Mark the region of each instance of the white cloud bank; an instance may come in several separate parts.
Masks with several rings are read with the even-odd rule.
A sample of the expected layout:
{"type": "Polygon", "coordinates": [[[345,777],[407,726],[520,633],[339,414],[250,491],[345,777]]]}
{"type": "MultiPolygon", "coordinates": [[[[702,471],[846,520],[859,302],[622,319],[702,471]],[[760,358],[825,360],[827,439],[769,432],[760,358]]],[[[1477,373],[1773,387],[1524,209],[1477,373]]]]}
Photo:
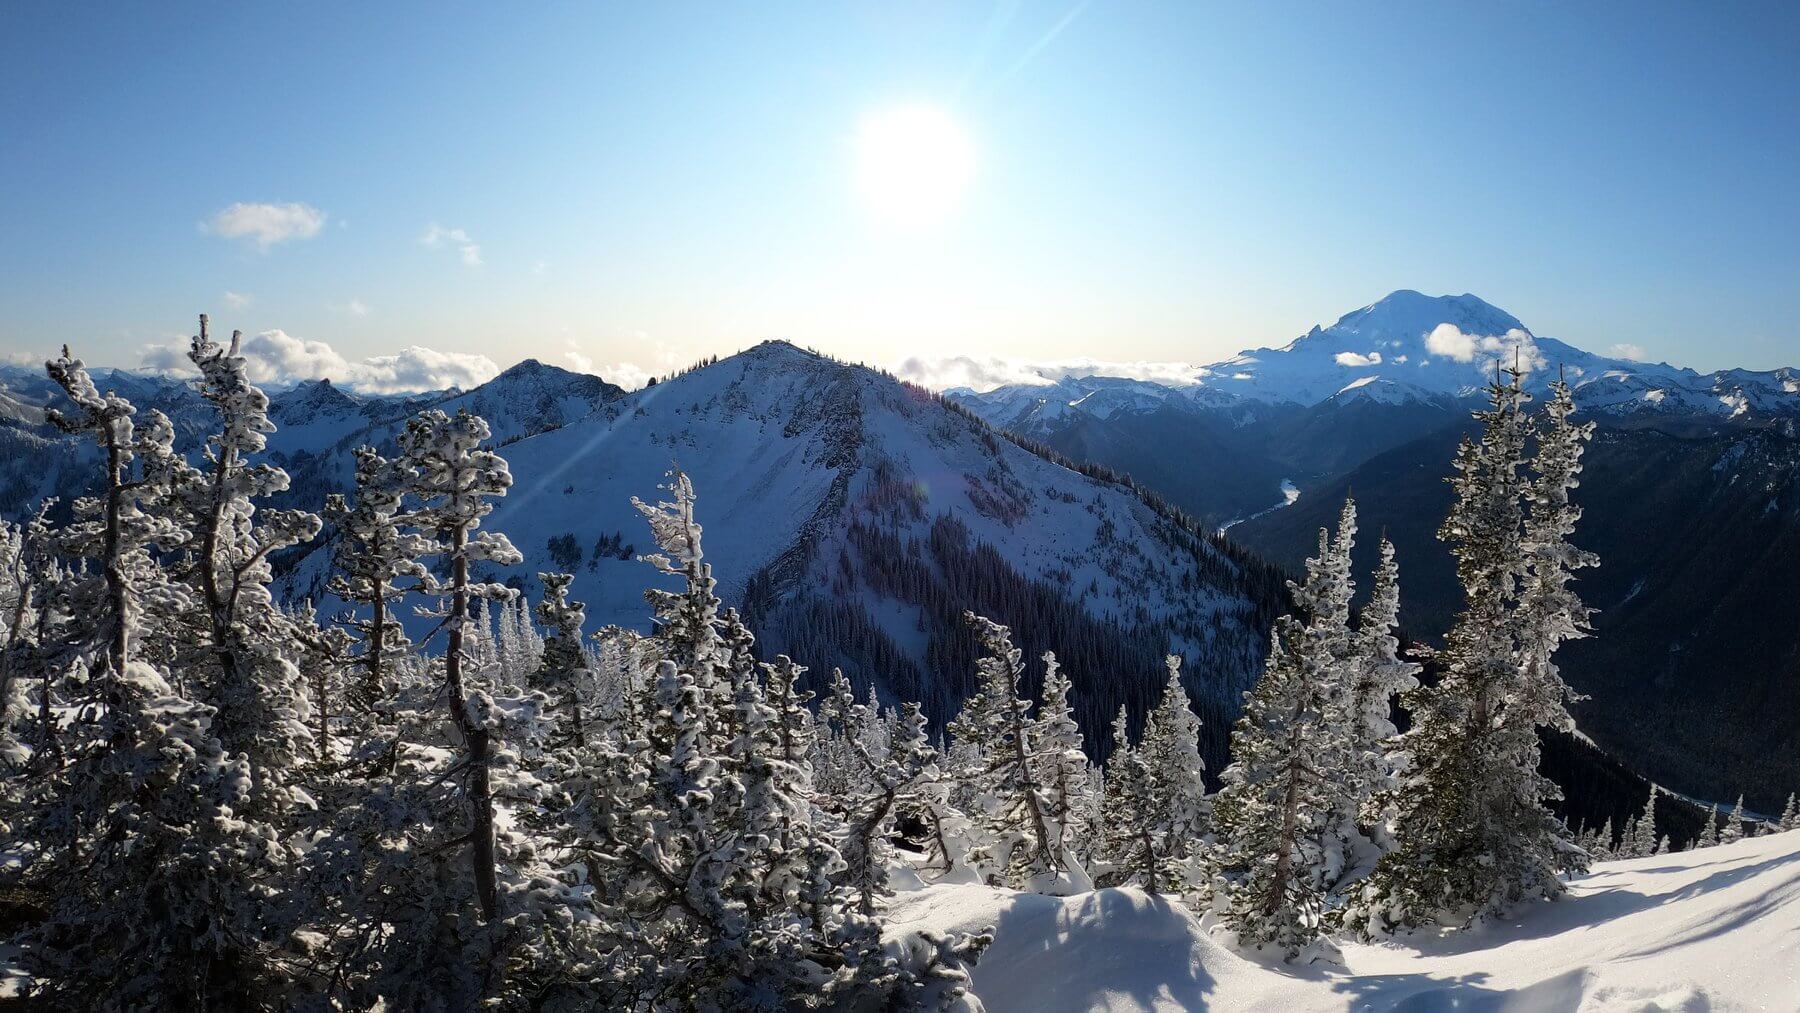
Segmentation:
{"type": "Polygon", "coordinates": [[[237,202],[224,209],[203,225],[203,231],[229,239],[247,239],[264,252],[275,245],[292,240],[312,238],[322,230],[328,215],[306,203],[255,203],[237,202]]]}
{"type": "Polygon", "coordinates": [[[461,228],[447,228],[432,222],[419,241],[427,247],[433,249],[454,247],[457,251],[464,265],[470,267],[477,267],[483,264],[480,245],[474,242],[467,232],[461,228]]]}
{"type": "Polygon", "coordinates": [[[1366,355],[1353,352],[1341,352],[1336,355],[1335,359],[1338,365],[1349,367],[1364,367],[1382,364],[1382,357],[1380,352],[1373,352],[1366,355]]]}
{"type": "Polygon", "coordinates": [[[1440,323],[1426,338],[1426,349],[1435,356],[1463,363],[1471,363],[1480,358],[1485,366],[1493,360],[1511,360],[1515,357],[1520,370],[1528,374],[1544,366],[1545,359],[1536,345],[1534,336],[1524,330],[1515,328],[1497,336],[1474,335],[1463,332],[1452,323],[1440,323]]]}
{"type": "Polygon", "coordinates": [[[1045,362],[1035,362],[997,357],[960,356],[932,358],[915,356],[905,359],[893,369],[901,378],[931,389],[967,388],[984,391],[1007,385],[1048,385],[1070,377],[1102,376],[1131,378],[1174,386],[1184,386],[1200,382],[1207,372],[1202,368],[1188,363],[1143,361],[1115,362],[1085,358],[1045,362]]]}
{"type": "MultiPolygon", "coordinates": [[[[281,385],[305,380],[330,379],[369,393],[408,393],[457,387],[465,390],[495,377],[500,371],[494,362],[481,354],[438,351],[413,344],[396,353],[352,362],[335,351],[327,342],[298,338],[278,329],[243,337],[240,348],[252,380],[260,384],[281,385]]],[[[192,375],[194,371],[188,359],[186,340],[144,347],[140,368],[174,375],[192,375]]]]}

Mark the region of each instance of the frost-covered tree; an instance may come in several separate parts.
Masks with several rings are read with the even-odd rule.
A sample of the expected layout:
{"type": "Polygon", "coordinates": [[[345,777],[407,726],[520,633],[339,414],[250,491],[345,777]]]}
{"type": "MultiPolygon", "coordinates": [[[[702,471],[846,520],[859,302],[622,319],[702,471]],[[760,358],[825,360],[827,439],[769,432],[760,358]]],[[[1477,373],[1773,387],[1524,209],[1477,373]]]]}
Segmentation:
{"type": "Polygon", "coordinates": [[[1168,655],[1164,658],[1166,676],[1159,702],[1147,717],[1137,751],[1150,774],[1157,804],[1154,836],[1161,839],[1171,878],[1166,889],[1183,893],[1192,892],[1206,882],[1202,858],[1213,833],[1212,810],[1205,783],[1205,764],[1198,747],[1202,721],[1194,712],[1182,681],[1180,656],[1168,655]]]}
{"type": "Polygon", "coordinates": [[[190,531],[170,515],[176,477],[185,466],[173,452],[173,427],[161,412],[147,412],[144,426],[134,426],[135,406],[115,393],[100,394],[81,360],[71,357],[66,346],[61,357],[46,363],[47,372],[76,409],[50,408],[46,417],[63,432],[89,436],[105,455],[99,495],[75,500],[73,522],[58,531],[58,553],[90,571],[62,590],[73,630],[82,631],[81,643],[71,646],[81,652],[98,646],[115,675],[123,672],[134,648],[154,626],[146,620],[155,615],[172,621],[188,604],[185,592],[170,579],[153,554],[153,550],[174,550],[188,541],[190,531]]]}
{"type": "Polygon", "coordinates": [[[54,753],[53,681],[68,660],[60,646],[64,639],[55,603],[57,590],[65,581],[56,551],[56,534],[48,519],[54,500],[45,501],[23,526],[4,525],[5,543],[0,555],[4,562],[0,576],[0,680],[0,758],[0,765],[20,765],[32,754],[48,761],[54,753]],[[39,697],[34,714],[27,697],[34,687],[39,697]]]}
{"type": "Polygon", "coordinates": [[[1362,611],[1354,637],[1349,677],[1348,718],[1345,725],[1351,790],[1345,794],[1358,804],[1357,820],[1363,838],[1381,855],[1394,848],[1391,826],[1394,806],[1393,794],[1405,762],[1391,714],[1395,699],[1418,688],[1419,665],[1400,659],[1394,631],[1398,623],[1399,595],[1398,568],[1392,543],[1383,536],[1379,548],[1379,561],[1369,601],[1362,611]]]}
{"type": "Polygon", "coordinates": [[[305,722],[307,703],[299,671],[287,655],[295,637],[269,591],[269,554],[316,537],[322,523],[316,515],[298,510],[257,510],[256,501],[288,489],[289,477],[280,467],[251,463],[275,428],[268,416],[268,397],[248,379],[247,362],[239,352],[240,333],[234,332],[229,346],[219,346],[209,335],[206,315],[187,355],[200,373],[200,393],[219,412],[220,430],[206,443],[204,466],[186,472],[181,482],[181,498],[192,519],[193,582],[204,616],[205,660],[213,675],[205,679],[208,701],[216,710],[212,729],[228,751],[250,756],[252,774],[260,788],[270,773],[290,768],[314,755],[310,731],[305,722]]]}
{"type": "Polygon", "coordinates": [[[393,610],[409,588],[425,579],[426,569],[419,557],[426,551],[420,537],[402,529],[398,517],[405,492],[404,476],[396,464],[367,446],[355,449],[355,487],[353,504],[341,494],[328,495],[324,513],[337,532],[329,591],[354,609],[337,620],[362,640],[358,663],[362,673],[356,701],[365,709],[390,696],[396,666],[412,646],[393,610]]]}
{"type": "Polygon", "coordinates": [[[1152,892],[1192,893],[1205,885],[1204,857],[1212,834],[1210,802],[1205,793],[1204,766],[1198,747],[1200,720],[1192,713],[1180,675],[1178,656],[1166,657],[1167,679],[1156,707],[1146,715],[1139,741],[1133,746],[1127,739],[1127,714],[1122,707],[1112,728],[1114,750],[1106,764],[1100,807],[1104,829],[1102,842],[1107,869],[1102,879],[1103,885],[1135,885],[1152,892]]]}
{"type": "Polygon", "coordinates": [[[1785,806],[1777,824],[1778,828],[1783,831],[1800,829],[1800,806],[1794,793],[1790,793],[1785,806]]]}
{"type": "Polygon", "coordinates": [[[504,458],[483,447],[491,433],[485,420],[461,410],[454,417],[433,408],[411,419],[400,438],[410,493],[420,502],[404,518],[422,537],[421,555],[441,557],[448,565],[449,579],[439,579],[428,570],[420,591],[441,601],[437,612],[447,636],[443,662],[445,699],[462,744],[470,858],[477,900],[485,921],[500,918],[495,848],[494,813],[489,770],[493,732],[487,718],[494,710],[492,699],[479,690],[472,693],[464,678],[464,644],[473,599],[508,599],[513,592],[501,585],[472,580],[470,562],[485,562],[503,566],[521,563],[522,557],[503,533],[480,530],[481,521],[494,509],[491,500],[504,495],[513,482],[504,458]]]}
{"type": "Polygon", "coordinates": [[[969,814],[975,822],[979,841],[972,857],[999,881],[1020,889],[1057,890],[1067,870],[1053,845],[1053,833],[1039,776],[1042,766],[1038,747],[1033,738],[1029,700],[1021,694],[1022,656],[1007,628],[968,611],[964,616],[980,641],[983,653],[977,664],[977,690],[947,728],[957,742],[973,747],[967,765],[956,771],[980,800],[981,808],[969,814]]]}
{"type": "Polygon", "coordinates": [[[88,673],[83,711],[66,737],[62,763],[53,774],[34,781],[5,820],[32,845],[16,880],[45,901],[48,916],[21,938],[20,962],[33,978],[33,993],[63,1009],[280,1009],[296,994],[290,967],[272,930],[281,881],[265,873],[285,866],[284,846],[270,827],[234,816],[247,803],[252,785],[246,758],[227,756],[209,730],[211,709],[182,698],[163,675],[144,662],[132,661],[120,672],[105,663],[88,673]]]}
{"type": "Polygon", "coordinates": [[[285,618],[288,628],[292,630],[300,649],[298,664],[300,677],[307,690],[315,761],[325,764],[333,760],[337,752],[337,727],[347,710],[347,701],[351,695],[349,681],[346,677],[347,661],[353,638],[347,631],[333,627],[318,627],[311,601],[307,600],[296,613],[285,618]]]}
{"type": "Polygon", "coordinates": [[[1583,855],[1544,803],[1559,798],[1558,788],[1539,772],[1539,727],[1568,728],[1567,694],[1548,659],[1556,643],[1576,629],[1576,603],[1562,595],[1575,558],[1561,541],[1573,521],[1566,497],[1578,473],[1578,450],[1587,433],[1560,408],[1553,410],[1540,448],[1548,448],[1534,483],[1521,472],[1532,427],[1518,371],[1488,387],[1489,407],[1475,414],[1483,429],[1479,441],[1465,438],[1455,460],[1456,501],[1439,535],[1452,545],[1466,602],[1445,640],[1443,680],[1412,697],[1416,725],[1406,738],[1412,764],[1401,789],[1395,825],[1396,850],[1384,857],[1358,910],[1358,925],[1366,931],[1444,921],[1466,923],[1530,898],[1555,896],[1564,889],[1557,873],[1578,866],[1583,855]],[[1521,607],[1522,584],[1530,596],[1529,608],[1521,607]]]}
{"type": "Polygon", "coordinates": [[[1157,839],[1157,800],[1151,775],[1129,737],[1127,710],[1121,706],[1111,727],[1112,749],[1103,773],[1101,803],[1102,843],[1106,869],[1101,882],[1107,886],[1134,882],[1151,893],[1159,893],[1171,880],[1163,842],[1157,839]]]}
{"type": "Polygon", "coordinates": [[[881,946],[879,912],[885,887],[887,828],[912,769],[922,723],[898,741],[870,737],[875,721],[840,674],[815,728],[797,688],[802,669],[784,657],[765,667],[753,659],[754,638],[732,611],[721,613],[703,553],[690,482],[678,473],[671,477],[672,501],[643,508],[661,552],[652,562],[684,586],[649,593],[657,621],[656,644],[634,655],[654,671],[641,681],[641,698],[613,729],[589,742],[563,784],[568,794],[560,818],[571,852],[586,867],[612,940],[598,993],[608,1007],[667,1009],[907,1008],[907,1002],[962,1002],[967,990],[955,981],[980,940],[947,940],[895,956],[881,946]],[[844,748],[845,761],[863,766],[850,796],[808,798],[814,779],[809,763],[828,741],[844,748]]]}
{"type": "Polygon", "coordinates": [[[568,590],[574,579],[570,574],[545,572],[537,574],[545,592],[537,607],[537,617],[549,632],[543,638],[540,663],[532,679],[532,687],[544,692],[563,715],[563,733],[579,748],[585,747],[588,711],[582,701],[591,691],[593,679],[582,644],[582,627],[585,621],[585,604],[568,598],[568,590]]]}
{"type": "Polygon", "coordinates": [[[1222,774],[1223,787],[1214,805],[1220,840],[1216,897],[1223,902],[1223,919],[1246,945],[1271,945],[1292,958],[1306,950],[1326,929],[1326,892],[1339,877],[1357,830],[1359,777],[1364,771],[1353,737],[1362,717],[1344,683],[1351,678],[1349,615],[1349,552],[1355,525],[1353,507],[1347,502],[1335,540],[1321,529],[1318,555],[1306,561],[1306,580],[1289,585],[1302,615],[1277,619],[1265,673],[1252,690],[1232,736],[1233,765],[1222,774]]]}
{"type": "MultiPolygon", "coordinates": [[[[0,822],[18,835],[18,866],[7,874],[29,893],[47,898],[48,917],[24,936],[21,959],[35,979],[33,987],[54,1003],[85,1008],[278,1008],[290,1002],[297,986],[295,967],[283,952],[287,920],[279,903],[293,856],[284,819],[302,799],[273,788],[269,773],[302,758],[256,752],[249,725],[234,726],[238,749],[221,744],[216,709],[186,694],[223,688],[210,665],[206,674],[166,669],[161,664],[193,665],[208,656],[184,643],[196,597],[162,565],[167,555],[192,546],[190,470],[173,451],[173,429],[165,416],[151,411],[134,427],[135,409],[121,397],[99,394],[84,367],[66,354],[46,366],[80,413],[54,416],[64,428],[93,436],[105,451],[100,496],[77,501],[73,521],[46,540],[67,575],[40,609],[40,620],[59,613],[61,620],[37,625],[33,663],[42,667],[45,729],[53,693],[64,713],[52,761],[8,798],[0,822]]],[[[274,718],[259,728],[278,747],[294,729],[274,718]]]]}
{"type": "Polygon", "coordinates": [[[1657,788],[1652,784],[1645,808],[1636,820],[1631,848],[1633,857],[1650,857],[1659,853],[1660,847],[1659,837],[1656,831],[1656,802],[1657,788]]]}
{"type": "Polygon", "coordinates": [[[1033,727],[1034,750],[1040,767],[1036,778],[1043,788],[1045,818],[1051,832],[1051,846],[1079,890],[1091,888],[1083,857],[1094,829],[1093,781],[1084,743],[1069,697],[1072,690],[1070,679],[1062,670],[1053,652],[1046,651],[1042,657],[1045,667],[1040,706],[1033,727]]]}
{"type": "Polygon", "coordinates": [[[1720,843],[1720,831],[1719,814],[1716,808],[1709,807],[1701,832],[1698,836],[1695,848],[1705,848],[1715,846],[1720,843]]]}
{"type": "Polygon", "coordinates": [[[1742,839],[1745,835],[1745,822],[1743,796],[1740,794],[1733,809],[1727,818],[1720,834],[1720,844],[1730,844],[1742,839]]]}

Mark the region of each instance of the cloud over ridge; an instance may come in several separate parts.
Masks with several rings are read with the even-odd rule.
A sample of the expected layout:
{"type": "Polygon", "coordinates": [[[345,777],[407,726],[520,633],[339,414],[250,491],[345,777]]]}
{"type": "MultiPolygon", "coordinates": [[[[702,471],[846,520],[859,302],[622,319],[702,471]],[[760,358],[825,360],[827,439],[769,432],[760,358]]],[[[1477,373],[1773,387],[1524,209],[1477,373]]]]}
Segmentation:
{"type": "MultiPolygon", "coordinates": [[[[253,383],[281,386],[308,380],[329,379],[369,394],[411,393],[456,387],[466,389],[490,380],[501,371],[491,359],[478,353],[447,352],[412,344],[393,354],[369,357],[359,361],[347,360],[326,342],[296,337],[278,328],[243,337],[240,347],[253,383]]],[[[144,347],[139,368],[174,375],[192,375],[194,371],[187,357],[186,340],[144,347]]]]}

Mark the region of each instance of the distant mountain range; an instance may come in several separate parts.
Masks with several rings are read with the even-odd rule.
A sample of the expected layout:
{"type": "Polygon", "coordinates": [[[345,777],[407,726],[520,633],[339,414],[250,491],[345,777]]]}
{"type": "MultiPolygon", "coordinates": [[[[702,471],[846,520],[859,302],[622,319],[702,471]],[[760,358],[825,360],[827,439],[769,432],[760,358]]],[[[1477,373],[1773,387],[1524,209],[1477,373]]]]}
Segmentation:
{"type": "MultiPolygon", "coordinates": [[[[1577,586],[1600,610],[1597,639],[1568,647],[1564,671],[1591,698],[1576,708],[1584,730],[1606,750],[1683,793],[1777,808],[1800,777],[1800,397],[1790,370],[1698,372],[1595,355],[1531,333],[1515,318],[1471,296],[1432,298],[1401,291],[1279,349],[1256,349],[1205,368],[1199,383],[1177,386],[1101,375],[942,396],[775,341],[628,394],[601,379],[528,360],[472,390],[378,397],[315,380],[273,393],[270,456],[294,477],[282,504],[313,507],[351,481],[351,449],[365,442],[390,451],[406,417],[423,407],[467,408],[487,418],[518,482],[491,522],[525,550],[526,564],[488,575],[534,591],[537,570],[572,570],[591,622],[646,626],[647,536],[629,498],[648,497],[674,464],[694,475],[710,552],[726,598],[755,621],[765,654],[786,650],[823,674],[834,664],[890,698],[919,698],[936,717],[971,690],[972,645],[959,617],[970,608],[1013,626],[1029,659],[1054,648],[1075,677],[1083,726],[1097,734],[1122,702],[1136,709],[1155,688],[1164,652],[1185,656],[1190,690],[1206,714],[1208,759],[1217,771],[1239,695],[1259,671],[1269,620],[1287,604],[1275,564],[1295,570],[1349,489],[1356,492],[1366,533],[1386,529],[1399,546],[1408,632],[1429,643],[1459,604],[1448,553],[1432,536],[1448,504],[1449,459],[1495,356],[1518,357],[1535,391],[1558,370],[1576,384],[1582,409],[1601,422],[1578,498],[1588,511],[1577,537],[1605,560],[1577,586]]],[[[44,496],[71,498],[93,482],[93,452],[44,424],[54,390],[40,371],[0,366],[0,516],[19,518],[44,496]]],[[[98,382],[173,417],[183,448],[194,451],[211,427],[211,409],[184,380],[97,369],[98,382]]],[[[315,546],[277,559],[283,595],[323,601],[327,553],[315,546]]]]}
{"type": "MultiPolygon", "coordinates": [[[[631,499],[654,499],[668,469],[677,465],[694,478],[708,554],[726,601],[747,613],[766,657],[784,650],[825,676],[836,665],[889,700],[917,699],[938,719],[974,689],[974,645],[962,613],[972,609],[1012,626],[1038,680],[1041,652],[1053,649],[1076,678],[1078,715],[1096,742],[1121,703],[1137,712],[1159,692],[1169,652],[1185,658],[1190,690],[1207,717],[1207,751],[1219,766],[1239,697],[1260,671],[1269,622],[1286,605],[1280,572],[1117,480],[1071,470],[1012,441],[932,392],[777,341],[628,394],[593,377],[527,360],[476,389],[407,398],[359,396],[322,380],[273,395],[270,458],[288,469],[294,484],[282,503],[312,507],[351,482],[351,448],[367,443],[390,452],[406,416],[422,407],[466,408],[488,419],[517,482],[487,524],[508,534],[526,555],[524,565],[482,573],[536,594],[538,570],[570,570],[592,626],[614,623],[648,629],[650,614],[642,590],[659,579],[635,556],[650,549],[648,532],[631,499]]],[[[0,436],[12,440],[5,510],[16,517],[42,494],[70,495],[91,480],[91,456],[41,424],[48,386],[23,371],[0,374],[13,401],[0,436]]],[[[192,450],[207,428],[210,408],[180,381],[102,372],[98,381],[178,416],[192,450]]],[[[320,544],[278,558],[279,592],[290,602],[309,597],[329,611],[329,552],[320,544]]]]}
{"type": "Polygon", "coordinates": [[[1333,522],[1344,495],[1355,492],[1366,532],[1385,528],[1397,543],[1403,571],[1403,621],[1414,636],[1439,637],[1460,603],[1450,556],[1434,534],[1450,503],[1450,459],[1497,359],[1529,367],[1528,389],[1538,392],[1557,374],[1570,380],[1584,415],[1600,423],[1577,499],[1587,510],[1576,540],[1600,552],[1604,565],[1576,585],[1599,613],[1596,637],[1565,650],[1565,674],[1592,698],[1576,707],[1584,731],[1634,766],[1694,796],[1728,799],[1747,791],[1758,805],[1777,807],[1800,783],[1800,377],[1793,369],[1708,373],[1599,355],[1530,332],[1517,318],[1470,295],[1433,297],[1402,290],[1277,349],[1254,349],[1201,370],[1201,382],[1180,387],[1101,375],[949,395],[985,418],[1078,461],[1116,468],[1285,567],[1294,568],[1315,549],[1317,528],[1333,522]]]}

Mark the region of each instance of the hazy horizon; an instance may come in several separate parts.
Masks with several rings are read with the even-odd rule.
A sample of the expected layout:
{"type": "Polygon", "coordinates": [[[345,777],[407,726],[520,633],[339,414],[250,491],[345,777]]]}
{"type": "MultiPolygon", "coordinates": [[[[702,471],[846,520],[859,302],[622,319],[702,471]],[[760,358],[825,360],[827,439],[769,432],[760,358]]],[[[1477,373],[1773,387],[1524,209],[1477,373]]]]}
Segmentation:
{"type": "Polygon", "coordinates": [[[221,329],[281,333],[296,362],[354,363],[419,350],[397,366],[430,378],[467,377],[529,357],[630,382],[775,337],[884,367],[912,356],[1203,364],[1291,339],[1400,288],[1478,295],[1545,334],[1600,352],[1618,344],[1696,370],[1793,366],[1800,340],[1800,206],[1790,176],[1800,157],[1799,13],[1790,7],[1446,10],[1421,4],[1307,10],[1004,3],[972,6],[479,10],[439,19],[425,6],[291,10],[15,5],[0,16],[0,122],[22,156],[0,163],[0,355],[34,361],[66,340],[93,363],[155,366],[207,310],[221,329]]]}

